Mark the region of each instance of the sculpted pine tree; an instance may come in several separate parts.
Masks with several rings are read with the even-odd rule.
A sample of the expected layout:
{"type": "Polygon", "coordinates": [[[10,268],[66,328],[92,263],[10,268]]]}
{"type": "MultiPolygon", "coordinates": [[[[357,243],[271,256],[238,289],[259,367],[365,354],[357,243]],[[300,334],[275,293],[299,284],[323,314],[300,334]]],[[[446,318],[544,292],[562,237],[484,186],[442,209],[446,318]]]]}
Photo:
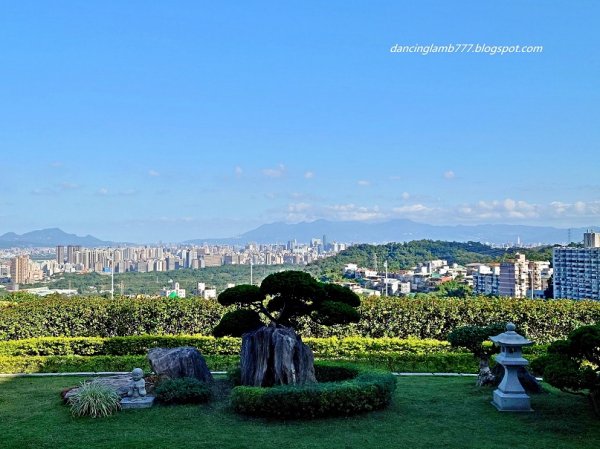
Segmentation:
{"type": "Polygon", "coordinates": [[[358,321],[359,315],[356,309],[360,304],[360,298],[349,289],[333,284],[322,284],[307,273],[299,271],[286,271],[269,275],[264,279],[260,287],[249,285],[241,285],[226,290],[219,295],[218,300],[223,306],[239,305],[239,309],[225,314],[213,332],[215,336],[242,336],[241,365],[241,381],[242,385],[261,386],[269,386],[285,384],[303,384],[316,382],[314,371],[314,358],[311,349],[304,344],[293,328],[295,322],[301,317],[308,317],[317,323],[326,325],[345,324],[358,321]]]}
{"type": "Polygon", "coordinates": [[[504,331],[504,325],[500,324],[492,324],[488,326],[467,326],[459,327],[452,331],[448,336],[448,340],[452,347],[468,349],[479,361],[479,372],[476,383],[477,386],[492,385],[496,383],[496,377],[490,368],[490,360],[491,356],[500,350],[491,344],[488,340],[490,336],[496,335],[504,331]]]}

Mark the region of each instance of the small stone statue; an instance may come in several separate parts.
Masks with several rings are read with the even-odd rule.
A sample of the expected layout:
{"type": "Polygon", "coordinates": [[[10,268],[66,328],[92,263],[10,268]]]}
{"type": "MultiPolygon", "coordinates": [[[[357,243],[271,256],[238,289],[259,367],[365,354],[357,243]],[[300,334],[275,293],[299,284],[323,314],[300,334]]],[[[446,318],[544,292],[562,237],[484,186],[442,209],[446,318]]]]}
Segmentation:
{"type": "Polygon", "coordinates": [[[134,368],[132,371],[132,380],[129,385],[127,395],[129,398],[134,399],[142,398],[146,396],[145,380],[143,378],[143,370],[140,368],[134,368]]]}

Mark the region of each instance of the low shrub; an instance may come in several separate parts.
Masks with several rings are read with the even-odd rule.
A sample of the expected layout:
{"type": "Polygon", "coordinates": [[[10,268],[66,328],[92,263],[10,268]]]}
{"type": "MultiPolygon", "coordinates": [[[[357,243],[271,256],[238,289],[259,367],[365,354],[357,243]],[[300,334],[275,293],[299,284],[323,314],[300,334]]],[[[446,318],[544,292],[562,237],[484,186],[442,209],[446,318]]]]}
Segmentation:
{"type": "Polygon", "coordinates": [[[120,409],[120,397],[114,389],[102,383],[93,381],[82,383],[76,393],[68,399],[71,409],[71,413],[75,416],[89,416],[93,418],[104,417],[111,415],[120,409]]]}
{"type": "Polygon", "coordinates": [[[209,385],[194,378],[188,377],[184,378],[166,379],[161,381],[155,389],[156,399],[163,404],[184,404],[203,403],[208,402],[211,398],[211,389],[209,385]]]}
{"type": "Polygon", "coordinates": [[[348,364],[342,364],[333,362],[319,361],[314,364],[316,378],[318,382],[335,382],[348,380],[357,377],[360,371],[360,368],[356,366],[348,364]]]}
{"type": "MultiPolygon", "coordinates": [[[[348,416],[364,412],[380,409],[388,405],[396,386],[396,381],[394,375],[382,371],[364,370],[360,368],[355,368],[357,373],[355,378],[338,382],[327,382],[302,386],[281,386],[269,388],[238,386],[233,389],[231,399],[233,409],[238,413],[254,416],[283,419],[309,419],[333,416],[348,416]]],[[[332,376],[349,374],[343,368],[336,370],[331,367],[323,369],[322,373],[328,372],[332,376]]]]}

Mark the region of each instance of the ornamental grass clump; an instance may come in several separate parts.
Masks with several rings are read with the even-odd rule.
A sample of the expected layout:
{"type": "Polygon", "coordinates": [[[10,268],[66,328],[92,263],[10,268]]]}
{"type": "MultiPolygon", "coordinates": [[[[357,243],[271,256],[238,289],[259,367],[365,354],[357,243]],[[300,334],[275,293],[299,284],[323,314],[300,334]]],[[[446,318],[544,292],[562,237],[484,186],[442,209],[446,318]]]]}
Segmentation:
{"type": "Polygon", "coordinates": [[[75,416],[89,416],[93,418],[105,417],[110,415],[121,409],[120,401],[120,397],[114,389],[102,383],[95,381],[82,383],[77,392],[69,398],[69,403],[71,407],[71,413],[75,416]]]}

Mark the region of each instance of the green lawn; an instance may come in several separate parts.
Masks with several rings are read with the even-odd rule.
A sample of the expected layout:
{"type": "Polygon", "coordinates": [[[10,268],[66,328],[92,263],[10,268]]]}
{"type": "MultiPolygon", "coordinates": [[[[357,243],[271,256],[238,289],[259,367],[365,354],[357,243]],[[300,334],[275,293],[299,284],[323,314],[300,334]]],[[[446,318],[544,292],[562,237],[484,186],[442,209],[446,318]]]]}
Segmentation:
{"type": "Polygon", "coordinates": [[[600,448],[600,420],[593,415],[586,398],[564,394],[548,387],[549,392],[532,398],[533,413],[517,414],[499,413],[490,404],[491,390],[474,388],[474,378],[398,377],[398,388],[392,405],[386,410],[350,418],[303,421],[276,422],[240,417],[230,412],[224,400],[201,406],[154,407],[148,410],[124,411],[106,419],[72,418],[67,406],[62,405],[59,393],[62,388],[77,384],[80,379],[69,377],[0,379],[0,448],[262,448],[280,447],[285,449],[300,448],[482,448],[490,449],[524,448],[600,448]]]}

